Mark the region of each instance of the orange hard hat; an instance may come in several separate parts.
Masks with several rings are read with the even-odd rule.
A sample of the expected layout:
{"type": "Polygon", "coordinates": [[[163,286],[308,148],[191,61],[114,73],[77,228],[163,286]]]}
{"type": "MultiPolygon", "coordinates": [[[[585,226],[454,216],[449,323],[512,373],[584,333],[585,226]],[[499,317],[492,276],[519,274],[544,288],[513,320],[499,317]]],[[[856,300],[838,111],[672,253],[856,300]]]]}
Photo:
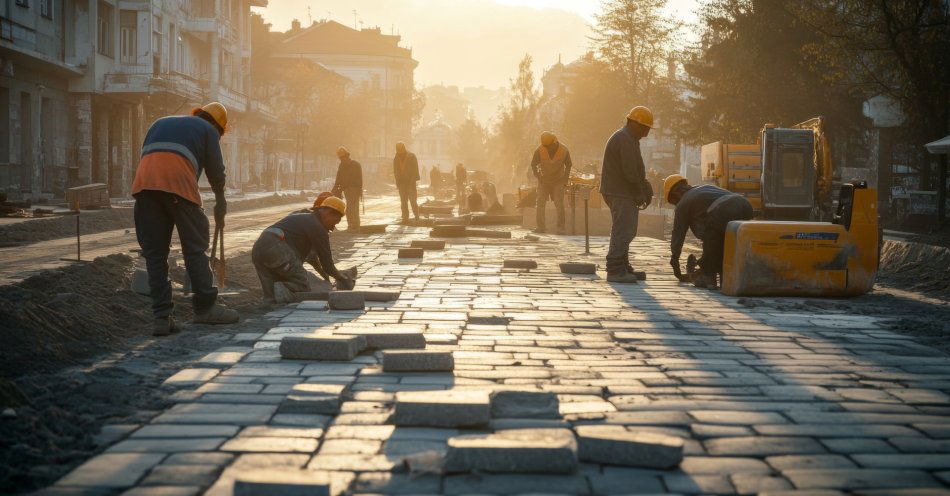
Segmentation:
{"type": "Polygon", "coordinates": [[[203,111],[210,115],[213,119],[223,131],[227,131],[228,119],[228,113],[226,107],[219,102],[211,102],[198,109],[193,110],[192,115],[196,115],[200,112],[203,111]]]}
{"type": "Polygon", "coordinates": [[[327,207],[339,212],[340,216],[345,215],[346,209],[346,202],[338,197],[334,196],[330,196],[325,199],[321,205],[321,207],[327,207]]]}
{"type": "Polygon", "coordinates": [[[557,138],[555,134],[549,131],[543,131],[540,136],[540,143],[545,146],[549,146],[556,142],[557,138]]]}
{"type": "Polygon", "coordinates": [[[687,180],[685,177],[679,174],[673,174],[665,178],[663,187],[664,193],[663,197],[665,201],[669,202],[669,197],[670,193],[676,185],[682,182],[686,182],[687,180]]]}
{"type": "Polygon", "coordinates": [[[654,117],[652,111],[648,108],[644,106],[636,106],[630,110],[627,116],[627,119],[633,121],[650,128],[653,128],[654,122],[654,117]]]}
{"type": "Polygon", "coordinates": [[[320,207],[324,202],[327,198],[333,196],[333,192],[325,191],[319,194],[316,198],[313,205],[313,209],[320,207]]]}
{"type": "Polygon", "coordinates": [[[350,151],[349,153],[348,149],[343,146],[340,146],[337,151],[336,153],[339,159],[340,158],[350,156],[350,151]]]}

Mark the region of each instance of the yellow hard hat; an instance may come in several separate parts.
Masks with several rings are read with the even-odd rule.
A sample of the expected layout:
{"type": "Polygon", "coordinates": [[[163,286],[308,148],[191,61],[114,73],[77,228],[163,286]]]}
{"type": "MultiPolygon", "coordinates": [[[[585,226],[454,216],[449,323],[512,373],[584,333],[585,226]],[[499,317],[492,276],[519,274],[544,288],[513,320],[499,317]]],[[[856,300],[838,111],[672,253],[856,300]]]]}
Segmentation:
{"type": "Polygon", "coordinates": [[[549,146],[556,142],[557,138],[555,134],[549,131],[543,131],[540,136],[540,140],[541,144],[545,146],[549,146]]]}
{"type": "Polygon", "coordinates": [[[321,207],[327,207],[339,212],[341,216],[345,215],[346,209],[346,205],[345,201],[338,197],[334,196],[329,196],[322,201],[321,207]]]}
{"type": "Polygon", "coordinates": [[[636,106],[630,110],[627,116],[627,120],[631,120],[653,129],[654,119],[652,111],[644,106],[636,106]]]}
{"type": "Polygon", "coordinates": [[[675,186],[681,182],[687,181],[686,178],[679,174],[673,174],[667,177],[666,177],[663,184],[664,194],[663,198],[669,203],[669,195],[672,190],[675,186]]]}
{"type": "Polygon", "coordinates": [[[339,158],[343,158],[344,156],[348,156],[351,154],[350,153],[344,146],[340,146],[337,151],[336,153],[338,157],[339,158]]]}
{"type": "Polygon", "coordinates": [[[198,111],[203,111],[210,115],[221,128],[222,130],[226,131],[228,122],[228,113],[226,107],[219,102],[210,102],[192,113],[197,115],[198,111]]]}
{"type": "Polygon", "coordinates": [[[397,142],[395,146],[398,153],[405,153],[406,151],[406,147],[405,143],[401,142],[397,142]]]}

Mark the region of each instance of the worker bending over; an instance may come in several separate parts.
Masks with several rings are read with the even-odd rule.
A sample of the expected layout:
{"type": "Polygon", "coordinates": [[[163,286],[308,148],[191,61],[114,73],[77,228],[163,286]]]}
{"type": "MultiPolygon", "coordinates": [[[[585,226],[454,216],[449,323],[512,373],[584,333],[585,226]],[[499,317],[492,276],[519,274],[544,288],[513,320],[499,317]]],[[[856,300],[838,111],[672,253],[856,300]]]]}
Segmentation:
{"type": "Polygon", "coordinates": [[[531,163],[531,168],[538,181],[536,208],[536,227],[535,232],[543,234],[546,230],[546,221],[545,208],[549,197],[553,202],[557,212],[557,234],[564,234],[565,224],[564,191],[569,178],[572,165],[570,153],[566,146],[560,143],[556,136],[552,132],[544,131],[540,137],[540,144],[535,150],[531,163]]]}
{"type": "Polygon", "coordinates": [[[337,151],[337,155],[340,161],[334,185],[331,191],[337,196],[342,195],[351,208],[347,209],[346,215],[347,221],[347,230],[351,230],[358,229],[360,225],[359,205],[363,190],[362,168],[360,163],[351,159],[350,153],[346,148],[341,146],[337,151]]]}
{"type": "Polygon", "coordinates": [[[216,225],[223,225],[227,209],[224,193],[226,174],[219,142],[227,127],[227,110],[221,103],[214,102],[192,111],[192,116],[170,116],[156,120],[146,133],[137,170],[132,187],[136,236],[146,262],[154,317],[153,336],[164,336],[179,330],[171,315],[173,308],[171,284],[168,279],[168,257],[173,229],[177,229],[186,268],[193,292],[194,323],[227,324],[238,322],[239,317],[236,311],[216,304],[217,295],[206,251],[209,245],[209,221],[201,207],[198,180],[204,170],[215,196],[214,214],[216,225]]]}
{"type": "Polygon", "coordinates": [[[699,273],[693,280],[694,286],[716,288],[717,275],[722,272],[725,230],[729,222],[735,220],[750,220],[753,215],[753,209],[749,201],[743,196],[712,185],[690,186],[683,176],[675,174],[664,179],[664,197],[675,206],[674,220],[671,239],[671,257],[670,261],[677,279],[687,281],[681,272],[679,260],[688,228],[702,241],[702,254],[699,273]]]}
{"type": "Polygon", "coordinates": [[[394,177],[400,198],[402,221],[404,224],[409,222],[409,205],[411,205],[413,216],[417,221],[419,218],[417,199],[417,190],[416,183],[420,178],[418,162],[416,155],[408,151],[403,141],[396,144],[396,154],[393,160],[394,177]]]}
{"type": "Polygon", "coordinates": [[[339,271],[333,262],[329,236],[346,212],[346,203],[339,198],[331,196],[323,200],[320,205],[304,213],[292,213],[263,231],[253,247],[251,257],[261,283],[264,303],[270,304],[297,301],[293,293],[308,292],[310,288],[307,272],[303,265],[306,260],[324,279],[335,278],[339,289],[353,289],[354,282],[339,271]]]}
{"type": "Polygon", "coordinates": [[[609,249],[606,257],[608,282],[627,283],[636,283],[640,279],[645,278],[645,273],[634,271],[629,261],[629,245],[636,235],[639,209],[644,208],[650,204],[653,195],[652,188],[646,178],[644,164],[640,149],[640,140],[648,135],[653,125],[653,114],[647,107],[636,106],[627,114],[625,126],[616,131],[608,141],[604,154],[600,191],[610,209],[612,222],[609,249]]]}

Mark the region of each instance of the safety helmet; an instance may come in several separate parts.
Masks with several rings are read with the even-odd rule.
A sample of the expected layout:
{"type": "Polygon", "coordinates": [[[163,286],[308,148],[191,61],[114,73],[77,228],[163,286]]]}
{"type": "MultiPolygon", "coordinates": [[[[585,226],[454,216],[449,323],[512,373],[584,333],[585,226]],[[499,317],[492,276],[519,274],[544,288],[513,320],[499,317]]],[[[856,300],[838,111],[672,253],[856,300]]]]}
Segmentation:
{"type": "Polygon", "coordinates": [[[396,148],[397,153],[406,153],[407,149],[405,143],[401,142],[397,142],[395,146],[396,148]]]}
{"type": "Polygon", "coordinates": [[[686,178],[679,174],[673,174],[665,178],[663,185],[664,193],[663,197],[665,201],[670,202],[669,197],[670,193],[675,186],[681,182],[687,182],[686,178]]]}
{"type": "Polygon", "coordinates": [[[630,110],[626,119],[636,122],[649,128],[653,128],[654,120],[653,114],[651,110],[644,106],[636,106],[630,110]]]}
{"type": "Polygon", "coordinates": [[[322,201],[321,207],[327,207],[332,209],[338,212],[341,216],[345,215],[346,209],[346,204],[344,200],[338,197],[334,196],[330,196],[322,201]]]}
{"type": "Polygon", "coordinates": [[[549,146],[556,142],[557,138],[555,134],[549,131],[543,131],[540,136],[540,143],[545,146],[549,146]]]}
{"type": "Polygon", "coordinates": [[[314,202],[313,207],[315,209],[321,206],[327,198],[332,197],[334,194],[328,191],[324,191],[319,194],[316,198],[314,202]]]}
{"type": "Polygon", "coordinates": [[[219,102],[211,102],[200,108],[197,108],[192,111],[192,115],[196,115],[202,111],[203,111],[210,115],[213,119],[223,131],[227,131],[228,117],[228,113],[226,107],[219,102]]]}
{"type": "Polygon", "coordinates": [[[337,151],[336,153],[339,159],[340,158],[346,157],[350,156],[350,152],[344,146],[340,146],[337,151]]]}

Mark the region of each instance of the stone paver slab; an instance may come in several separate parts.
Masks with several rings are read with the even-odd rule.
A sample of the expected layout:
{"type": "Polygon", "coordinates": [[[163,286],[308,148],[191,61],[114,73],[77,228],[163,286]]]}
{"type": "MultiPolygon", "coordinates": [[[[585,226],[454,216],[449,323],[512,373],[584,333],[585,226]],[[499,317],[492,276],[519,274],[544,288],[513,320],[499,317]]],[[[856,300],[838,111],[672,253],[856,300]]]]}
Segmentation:
{"type": "Polygon", "coordinates": [[[488,424],[490,420],[490,406],[489,395],[488,391],[470,390],[447,390],[443,391],[419,391],[401,392],[396,394],[394,415],[392,421],[398,426],[449,427],[479,426],[488,424]]]}
{"type": "Polygon", "coordinates": [[[609,426],[584,425],[575,427],[580,459],[585,462],[602,463],[634,467],[666,469],[677,466],[683,459],[684,442],[681,438],[645,431],[629,431],[621,426],[609,426]]]}
{"type": "Polygon", "coordinates": [[[493,434],[477,434],[456,436],[448,440],[448,450],[445,460],[444,469],[448,472],[469,472],[476,471],[499,472],[529,472],[570,473],[576,469],[578,464],[577,442],[572,432],[565,429],[511,429],[497,432],[493,434]]]}

